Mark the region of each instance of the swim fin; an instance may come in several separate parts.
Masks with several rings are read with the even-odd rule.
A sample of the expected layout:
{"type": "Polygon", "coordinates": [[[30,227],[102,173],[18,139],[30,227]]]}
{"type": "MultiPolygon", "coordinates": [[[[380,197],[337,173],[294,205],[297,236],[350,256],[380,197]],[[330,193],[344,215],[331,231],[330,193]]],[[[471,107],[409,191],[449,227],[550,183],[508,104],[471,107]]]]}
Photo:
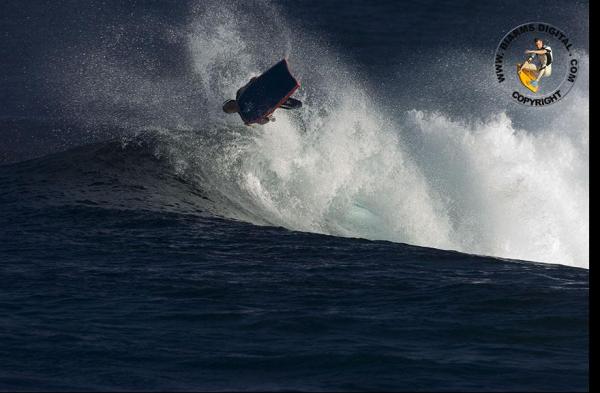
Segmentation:
{"type": "Polygon", "coordinates": [[[280,107],[280,108],[288,110],[293,109],[297,109],[301,107],[302,107],[302,102],[296,99],[289,97],[280,107]]]}

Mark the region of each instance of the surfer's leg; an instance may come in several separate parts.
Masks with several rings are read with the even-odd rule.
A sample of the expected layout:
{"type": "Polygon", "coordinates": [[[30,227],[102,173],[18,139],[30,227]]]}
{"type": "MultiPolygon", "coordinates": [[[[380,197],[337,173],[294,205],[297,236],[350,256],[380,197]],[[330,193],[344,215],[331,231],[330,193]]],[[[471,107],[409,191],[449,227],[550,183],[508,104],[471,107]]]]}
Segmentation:
{"type": "Polygon", "coordinates": [[[547,56],[545,55],[539,55],[540,62],[541,62],[540,66],[540,70],[536,79],[536,81],[540,82],[539,81],[542,77],[546,75],[547,69],[546,70],[547,56]]]}
{"type": "Polygon", "coordinates": [[[539,72],[537,77],[535,81],[535,82],[539,82],[540,79],[544,76],[545,76],[546,72],[546,69],[545,68],[543,69],[539,72]]]}
{"type": "Polygon", "coordinates": [[[545,71],[544,77],[550,77],[552,73],[552,66],[551,64],[546,66],[545,71]]]}

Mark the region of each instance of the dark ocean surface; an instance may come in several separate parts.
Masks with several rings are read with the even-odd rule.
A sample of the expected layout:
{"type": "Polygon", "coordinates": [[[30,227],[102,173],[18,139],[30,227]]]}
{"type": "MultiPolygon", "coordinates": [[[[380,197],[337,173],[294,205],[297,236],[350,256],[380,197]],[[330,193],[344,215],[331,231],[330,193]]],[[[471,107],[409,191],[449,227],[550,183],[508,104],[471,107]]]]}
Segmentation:
{"type": "Polygon", "coordinates": [[[394,1],[175,2],[149,1],[4,1],[0,7],[2,25],[0,99],[0,391],[264,390],[331,391],[589,391],[589,172],[588,3],[540,2],[394,1]],[[497,42],[513,27],[536,19],[568,29],[582,59],[582,78],[567,98],[549,109],[531,110],[508,103],[494,84],[493,55],[497,42]],[[274,113],[278,120],[265,127],[244,127],[237,118],[221,113],[220,104],[248,79],[285,55],[303,85],[296,96],[305,102],[300,113],[274,113]]]}

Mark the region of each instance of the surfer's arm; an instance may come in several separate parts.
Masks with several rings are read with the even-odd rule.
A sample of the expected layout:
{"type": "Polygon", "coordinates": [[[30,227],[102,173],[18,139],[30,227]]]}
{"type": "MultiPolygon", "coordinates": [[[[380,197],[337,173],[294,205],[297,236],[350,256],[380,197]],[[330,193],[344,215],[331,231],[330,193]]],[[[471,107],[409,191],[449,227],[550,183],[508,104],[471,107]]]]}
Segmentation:
{"type": "Polygon", "coordinates": [[[546,49],[542,49],[540,50],[528,50],[524,53],[528,54],[532,54],[543,55],[547,53],[547,51],[546,49]]]}

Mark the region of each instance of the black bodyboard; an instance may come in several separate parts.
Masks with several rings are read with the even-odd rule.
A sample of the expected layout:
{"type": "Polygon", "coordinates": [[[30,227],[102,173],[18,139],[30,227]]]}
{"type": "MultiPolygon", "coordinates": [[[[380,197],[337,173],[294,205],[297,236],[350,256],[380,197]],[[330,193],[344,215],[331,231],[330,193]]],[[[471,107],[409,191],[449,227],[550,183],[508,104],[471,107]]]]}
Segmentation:
{"type": "Polygon", "coordinates": [[[249,124],[254,123],[270,115],[280,106],[298,89],[300,85],[290,72],[288,66],[287,62],[284,58],[254,80],[247,87],[240,95],[237,100],[240,108],[239,113],[244,122],[249,124]]]}

